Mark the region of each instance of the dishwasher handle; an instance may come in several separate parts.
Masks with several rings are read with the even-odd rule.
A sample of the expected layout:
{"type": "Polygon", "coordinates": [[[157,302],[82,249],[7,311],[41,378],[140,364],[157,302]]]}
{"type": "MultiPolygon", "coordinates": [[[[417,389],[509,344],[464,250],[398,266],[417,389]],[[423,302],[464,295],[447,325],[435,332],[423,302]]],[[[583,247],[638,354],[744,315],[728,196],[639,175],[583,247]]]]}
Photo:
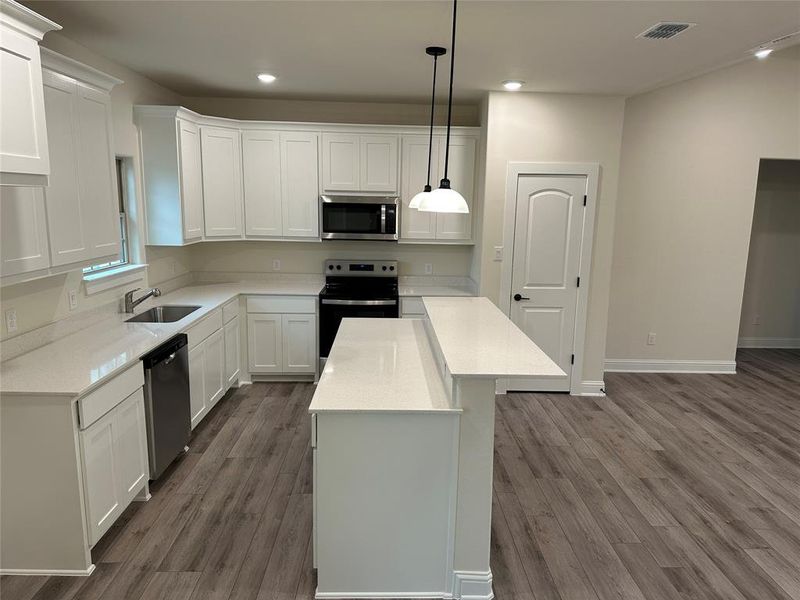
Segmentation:
{"type": "Polygon", "coordinates": [[[188,338],[186,334],[178,334],[146,355],[142,358],[144,369],[151,369],[159,363],[163,363],[168,364],[173,361],[178,351],[188,345],[188,338]]]}

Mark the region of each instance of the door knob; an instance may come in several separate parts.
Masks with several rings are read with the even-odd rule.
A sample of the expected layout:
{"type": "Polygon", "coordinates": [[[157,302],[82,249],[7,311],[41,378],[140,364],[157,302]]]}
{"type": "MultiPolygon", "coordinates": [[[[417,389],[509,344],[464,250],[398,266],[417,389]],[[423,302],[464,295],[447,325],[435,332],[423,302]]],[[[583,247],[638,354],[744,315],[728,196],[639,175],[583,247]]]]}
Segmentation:
{"type": "Polygon", "coordinates": [[[523,297],[521,294],[517,293],[513,296],[513,299],[518,302],[522,300],[528,300],[531,299],[527,297],[523,297]]]}

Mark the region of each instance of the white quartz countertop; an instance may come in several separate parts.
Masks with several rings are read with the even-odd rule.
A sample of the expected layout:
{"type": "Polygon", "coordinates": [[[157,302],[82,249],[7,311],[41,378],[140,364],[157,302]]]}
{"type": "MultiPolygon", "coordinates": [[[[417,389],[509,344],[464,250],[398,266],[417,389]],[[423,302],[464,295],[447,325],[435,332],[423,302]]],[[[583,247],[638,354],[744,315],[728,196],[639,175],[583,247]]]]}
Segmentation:
{"type": "Polygon", "coordinates": [[[425,330],[424,321],[415,319],[368,319],[346,318],[342,322],[309,409],[312,413],[335,412],[461,412],[451,405],[442,381],[438,373],[425,330]]]}
{"type": "Polygon", "coordinates": [[[125,323],[130,314],[119,314],[103,319],[93,326],[45,345],[32,351],[0,364],[0,393],[10,394],[78,396],[86,393],[104,381],[131,366],[145,354],[178,333],[185,331],[211,312],[239,295],[319,295],[324,280],[320,277],[302,281],[256,281],[194,286],[185,287],[145,303],[136,309],[137,314],[148,307],[158,305],[198,305],[202,307],[175,323],[125,323]]]}
{"type": "Polygon", "coordinates": [[[424,297],[423,301],[427,312],[429,322],[450,373],[454,377],[491,378],[553,378],[566,377],[566,373],[554,362],[487,298],[424,297]]]}
{"type": "Polygon", "coordinates": [[[415,284],[401,284],[398,286],[399,296],[403,297],[440,296],[453,296],[466,297],[475,295],[472,289],[468,286],[440,284],[442,285],[415,284]]]}

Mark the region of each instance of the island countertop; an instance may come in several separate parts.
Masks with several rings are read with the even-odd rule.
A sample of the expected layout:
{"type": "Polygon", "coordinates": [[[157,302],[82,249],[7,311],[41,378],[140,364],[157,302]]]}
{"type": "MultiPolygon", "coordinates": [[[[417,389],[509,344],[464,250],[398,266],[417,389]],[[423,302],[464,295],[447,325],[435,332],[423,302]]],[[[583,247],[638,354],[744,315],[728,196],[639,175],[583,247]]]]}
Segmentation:
{"type": "Polygon", "coordinates": [[[487,298],[423,297],[430,325],[450,373],[453,377],[488,378],[549,378],[566,377],[566,373],[522,331],[487,298]]]}

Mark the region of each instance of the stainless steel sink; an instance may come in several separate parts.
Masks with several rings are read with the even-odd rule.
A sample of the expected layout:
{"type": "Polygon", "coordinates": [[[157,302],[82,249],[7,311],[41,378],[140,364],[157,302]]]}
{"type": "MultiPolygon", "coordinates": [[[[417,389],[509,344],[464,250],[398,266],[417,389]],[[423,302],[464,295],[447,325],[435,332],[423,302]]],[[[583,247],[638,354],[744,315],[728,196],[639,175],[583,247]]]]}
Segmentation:
{"type": "Polygon", "coordinates": [[[170,323],[178,321],[193,312],[201,308],[201,306],[183,305],[166,305],[151,308],[133,317],[126,320],[126,322],[170,323]]]}

